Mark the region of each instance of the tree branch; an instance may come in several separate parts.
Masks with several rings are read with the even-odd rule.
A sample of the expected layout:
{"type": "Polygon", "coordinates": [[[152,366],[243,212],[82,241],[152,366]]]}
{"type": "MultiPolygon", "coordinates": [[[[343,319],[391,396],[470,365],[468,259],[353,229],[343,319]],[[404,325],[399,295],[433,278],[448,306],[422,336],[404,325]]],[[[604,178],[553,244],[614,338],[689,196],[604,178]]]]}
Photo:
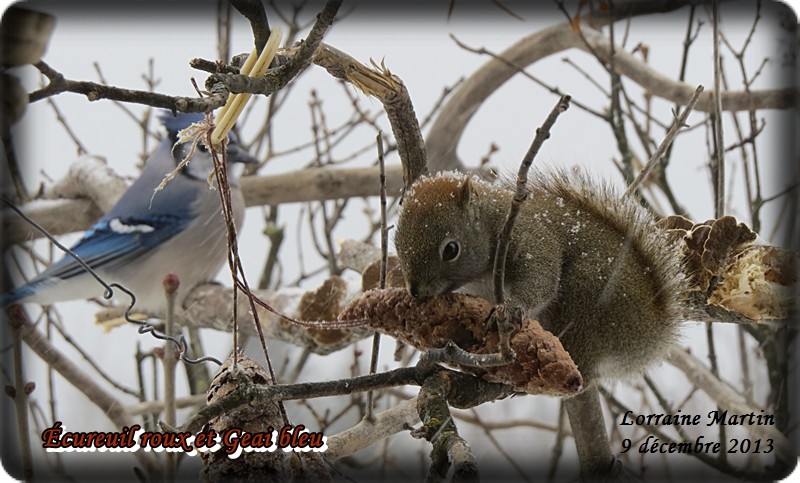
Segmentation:
{"type": "Polygon", "coordinates": [[[29,95],[29,102],[33,103],[64,92],[70,92],[85,95],[89,101],[105,99],[139,104],[176,111],[187,112],[207,112],[224,105],[227,99],[227,92],[212,91],[211,96],[203,98],[196,98],[177,96],[171,96],[152,92],[121,88],[100,84],[94,82],[69,80],[44,62],[41,61],[34,66],[51,81],[43,88],[33,92],[29,95]]]}
{"type": "Polygon", "coordinates": [[[251,28],[254,38],[254,46],[258,54],[260,55],[271,33],[269,22],[266,13],[264,5],[260,0],[228,0],[233,7],[250,22],[251,28]]]}
{"type": "Polygon", "coordinates": [[[211,74],[207,79],[205,84],[207,89],[212,90],[221,88],[233,93],[247,93],[269,95],[283,88],[301,72],[310,65],[314,54],[320,45],[325,34],[331,26],[338,10],[344,0],[329,0],[321,12],[317,15],[317,19],[305,41],[299,44],[289,62],[269,70],[263,77],[251,77],[239,74],[211,74]]]}
{"type": "MultiPolygon", "coordinates": [[[[602,62],[608,63],[613,50],[615,69],[643,87],[651,94],[681,105],[687,104],[694,92],[696,86],[673,80],[656,71],[619,47],[612,49],[608,41],[597,29],[619,19],[648,14],[669,12],[696,2],[663,1],[659,2],[633,2],[616,5],[611,13],[593,12],[581,18],[581,35],[573,31],[570,22],[564,22],[544,29],[520,40],[499,55],[507,61],[491,59],[475,72],[461,85],[444,106],[433,124],[426,140],[431,171],[462,168],[463,163],[457,158],[456,149],[467,125],[480,106],[507,81],[517,74],[518,70],[508,65],[524,67],[551,55],[571,48],[575,48],[600,55],[602,62]]],[[[797,89],[793,88],[725,92],[722,98],[722,109],[726,111],[748,110],[755,107],[762,109],[786,109],[798,106],[797,89]]],[[[699,100],[693,110],[708,112],[713,108],[712,93],[705,93],[699,100]]]]}
{"type": "MultiPolygon", "coordinates": [[[[34,325],[20,306],[16,306],[8,313],[9,317],[19,328],[22,339],[41,360],[44,364],[58,372],[67,381],[103,412],[117,428],[132,427],[135,423],[131,414],[127,413],[123,404],[79,367],[48,340],[34,325]]],[[[134,455],[143,466],[152,474],[158,474],[160,469],[152,454],[138,450],[134,455]]]]}
{"type": "MultiPolygon", "coordinates": [[[[373,181],[379,177],[379,167],[341,169],[313,168],[272,176],[251,176],[242,178],[240,182],[247,206],[277,205],[283,203],[305,202],[357,197],[378,196],[380,187],[373,181]]],[[[96,201],[109,208],[108,203],[117,200],[124,190],[122,185],[94,184],[94,178],[82,178],[80,182],[82,187],[66,190],[65,185],[79,182],[68,174],[67,179],[56,183],[68,192],[92,196],[92,193],[101,193],[106,201],[81,199],[35,200],[23,205],[23,211],[52,234],[56,235],[88,229],[103,213],[96,201]]],[[[2,210],[1,215],[4,248],[12,244],[41,237],[39,233],[10,211],[2,210]]],[[[398,194],[402,186],[402,169],[399,165],[386,168],[387,192],[392,196],[398,194]]]]}
{"type": "MultiPolygon", "coordinates": [[[[694,356],[683,350],[674,350],[670,355],[668,362],[685,374],[694,386],[701,389],[713,400],[717,403],[720,409],[729,411],[735,414],[747,414],[754,413],[759,408],[754,408],[748,405],[741,395],[725,384],[718,378],[694,356]]],[[[797,458],[792,444],[785,435],[770,425],[758,424],[749,425],[749,431],[760,438],[773,438],[777,459],[784,464],[791,465],[795,463],[797,458]]]]}
{"type": "Polygon", "coordinates": [[[415,397],[399,403],[382,412],[375,415],[373,421],[362,419],[355,425],[335,435],[330,436],[327,442],[328,446],[325,457],[333,461],[352,455],[361,450],[392,435],[409,429],[420,422],[419,414],[416,408],[418,399],[415,397]]]}
{"type": "Polygon", "coordinates": [[[328,45],[323,45],[315,55],[314,62],[325,69],[334,77],[346,81],[365,93],[381,101],[389,119],[397,144],[397,148],[403,167],[404,186],[407,190],[418,177],[427,172],[427,157],[425,144],[409,93],[400,78],[394,75],[383,65],[379,67],[373,63],[374,69],[365,66],[348,55],[328,45]]]}

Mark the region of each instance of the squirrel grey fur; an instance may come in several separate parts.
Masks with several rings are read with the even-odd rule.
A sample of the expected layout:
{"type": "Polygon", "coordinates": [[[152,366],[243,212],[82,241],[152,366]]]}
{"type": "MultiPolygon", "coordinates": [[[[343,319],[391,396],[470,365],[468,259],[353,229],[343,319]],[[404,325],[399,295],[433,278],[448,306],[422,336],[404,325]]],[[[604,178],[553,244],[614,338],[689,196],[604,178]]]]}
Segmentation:
{"type": "MultiPolygon", "coordinates": [[[[623,198],[609,186],[589,179],[585,174],[571,174],[561,171],[540,171],[531,173],[529,197],[524,201],[512,232],[506,264],[505,291],[507,305],[520,307],[559,338],[578,366],[587,385],[594,380],[623,378],[642,371],[650,364],[664,356],[675,340],[681,315],[680,301],[685,289],[678,251],[657,227],[647,211],[630,198],[623,198]]],[[[513,185],[508,182],[497,185],[463,174],[452,172],[419,178],[405,196],[394,240],[409,292],[415,297],[428,298],[457,290],[495,302],[493,287],[493,264],[498,238],[507,217],[513,195],[513,185]]]]}

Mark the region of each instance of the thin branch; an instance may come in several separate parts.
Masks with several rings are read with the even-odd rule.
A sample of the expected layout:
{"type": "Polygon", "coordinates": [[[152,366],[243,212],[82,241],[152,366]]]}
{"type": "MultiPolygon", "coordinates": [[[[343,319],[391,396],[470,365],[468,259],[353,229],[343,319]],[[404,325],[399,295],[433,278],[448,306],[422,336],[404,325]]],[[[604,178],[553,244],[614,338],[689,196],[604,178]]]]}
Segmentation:
{"type": "Polygon", "coordinates": [[[611,452],[602,412],[597,385],[593,385],[577,395],[564,401],[568,415],[580,463],[582,479],[598,479],[612,481],[619,477],[620,466],[611,452]]]}
{"type": "Polygon", "coordinates": [[[280,90],[284,87],[311,64],[313,56],[320,45],[325,34],[331,26],[343,0],[329,0],[317,17],[314,25],[306,38],[293,53],[292,59],[288,62],[270,70],[262,77],[251,77],[239,74],[224,74],[220,73],[212,74],[208,77],[205,84],[207,89],[212,92],[220,89],[233,93],[246,93],[268,95],[280,90]]]}
{"type": "Polygon", "coordinates": [[[425,142],[415,113],[413,103],[407,90],[401,79],[390,72],[383,63],[379,66],[373,63],[373,68],[367,67],[346,54],[328,45],[323,45],[316,54],[314,62],[324,68],[334,77],[346,81],[365,93],[379,100],[383,105],[393,131],[404,172],[404,186],[407,190],[415,180],[428,171],[425,142]]]}
{"type": "Polygon", "coordinates": [[[227,0],[231,5],[250,22],[251,29],[254,37],[254,45],[258,54],[260,54],[266,44],[271,32],[269,23],[263,3],[258,0],[227,0]]]}
{"type": "Polygon", "coordinates": [[[258,401],[283,401],[316,398],[349,394],[405,385],[415,385],[420,386],[435,372],[445,372],[453,381],[452,388],[459,388],[447,394],[449,403],[455,407],[464,408],[473,407],[488,401],[492,401],[509,393],[509,386],[504,384],[490,383],[474,376],[436,366],[430,366],[426,368],[410,367],[396,369],[382,373],[360,376],[339,380],[267,386],[257,385],[243,385],[214,403],[206,406],[181,426],[183,431],[196,432],[212,418],[245,404],[258,404],[258,401]]]}
{"type": "MultiPolygon", "coordinates": [[[[485,48],[477,48],[471,47],[464,43],[451,33],[450,37],[458,46],[467,51],[482,55],[487,55],[515,70],[520,74],[552,93],[559,96],[563,96],[566,94],[556,87],[550,85],[538,78],[527,72],[525,68],[508,59],[502,54],[495,53],[485,48]]],[[[608,116],[576,100],[570,102],[577,107],[603,120],[607,120],[608,116]]]]}
{"type": "Polygon", "coordinates": [[[672,143],[680,130],[682,128],[687,126],[686,121],[693,109],[704,89],[703,85],[699,85],[695,91],[695,93],[679,116],[676,117],[669,131],[660,145],[644,167],[628,187],[625,192],[626,196],[636,192],[644,179],[651,173],[653,169],[662,158],[666,151],[672,143]]]}
{"type": "MultiPolygon", "coordinates": [[[[122,384],[109,374],[106,371],[89,353],[80,346],[66,330],[62,323],[56,321],[49,317],[50,327],[54,327],[65,343],[66,343],[81,356],[86,363],[104,380],[118,390],[126,394],[136,397],[140,396],[139,392],[122,384]]],[[[52,306],[48,312],[48,317],[53,309],[52,306]]]]}
{"type": "Polygon", "coordinates": [[[366,448],[392,435],[409,429],[420,422],[419,415],[416,409],[418,399],[414,397],[399,403],[380,413],[376,414],[373,421],[363,419],[353,426],[328,438],[328,450],[325,454],[330,460],[335,461],[354,454],[362,449],[366,448]]]}
{"type": "MultiPolygon", "coordinates": [[[[164,400],[165,404],[163,416],[163,420],[166,425],[173,427],[177,425],[175,404],[176,396],[176,367],[179,359],[179,355],[170,341],[165,341],[161,355],[164,379],[164,400]]],[[[175,328],[176,318],[175,314],[176,296],[180,281],[173,272],[165,276],[163,283],[167,304],[167,311],[164,321],[165,325],[164,332],[168,337],[175,337],[177,332],[175,328]]],[[[165,456],[164,463],[164,475],[165,481],[170,482],[174,481],[178,463],[177,454],[168,452],[165,456]]]]}
{"type": "Polygon", "coordinates": [[[714,136],[713,140],[714,150],[713,172],[715,173],[715,218],[721,218],[725,213],[725,167],[724,144],[722,116],[721,66],[720,39],[720,25],[718,0],[712,0],[713,51],[714,99],[712,120],[714,136]]]}
{"type": "MultiPolygon", "coordinates": [[[[386,182],[384,152],[382,133],[379,131],[376,137],[380,174],[379,183],[380,187],[381,245],[380,271],[379,278],[379,289],[386,289],[388,257],[388,231],[386,213],[386,182]]],[[[377,330],[373,336],[369,373],[374,375],[377,371],[380,346],[381,334],[377,330]]],[[[367,393],[366,407],[364,419],[372,421],[374,418],[374,394],[372,390],[367,393]]]]}
{"type": "Polygon", "coordinates": [[[34,65],[51,81],[43,88],[33,92],[29,95],[29,102],[33,103],[64,92],[71,92],[85,95],[89,101],[105,99],[134,103],[176,111],[187,112],[206,112],[221,107],[227,99],[227,94],[212,92],[210,96],[203,98],[196,98],[177,96],[170,96],[152,92],[114,87],[87,81],[77,81],[69,80],[42,61],[34,65]]]}
{"type": "MultiPolygon", "coordinates": [[[[380,188],[374,181],[379,175],[379,167],[331,169],[307,169],[271,176],[250,176],[242,178],[240,182],[247,206],[270,206],[286,203],[338,199],[342,198],[378,196],[380,188]]],[[[50,233],[56,235],[88,229],[104,213],[92,201],[84,199],[60,199],[56,200],[35,200],[22,206],[23,212],[39,223],[50,233]]],[[[33,229],[22,220],[4,209],[0,214],[3,235],[2,242],[8,245],[42,237],[41,233],[33,229]]],[[[398,194],[403,184],[401,166],[390,166],[386,169],[387,191],[391,196],[398,194]]],[[[111,199],[112,194],[107,189],[106,196],[111,199]]],[[[103,191],[103,186],[96,186],[97,191],[103,191]]],[[[115,196],[121,196],[122,189],[115,196]]]]}
{"type": "MultiPolygon", "coordinates": [[[[20,322],[20,332],[22,339],[41,360],[45,364],[57,371],[62,377],[83,394],[106,415],[117,428],[132,427],[135,423],[131,415],[125,411],[124,404],[98,384],[95,378],[90,377],[67,356],[54,346],[42,335],[30,321],[20,306],[17,306],[9,318],[20,322]]],[[[139,461],[151,474],[159,473],[159,467],[152,453],[138,451],[133,454],[139,461]]]]}
{"type": "Polygon", "coordinates": [[[503,304],[505,300],[504,287],[506,257],[513,227],[522,204],[528,195],[527,180],[527,174],[536,155],[544,142],[550,135],[550,130],[560,114],[564,112],[569,106],[570,96],[562,96],[540,127],[536,129],[536,134],[529,149],[523,159],[519,169],[516,184],[516,188],[508,214],[502,231],[499,237],[494,260],[494,294],[497,304],[503,304]]]}
{"type": "Polygon", "coordinates": [[[11,397],[14,402],[21,459],[23,474],[26,481],[33,481],[34,475],[34,467],[31,446],[28,404],[30,394],[34,389],[36,385],[30,385],[24,378],[24,369],[22,349],[22,329],[24,322],[21,317],[16,318],[10,317],[12,333],[12,346],[14,377],[13,391],[9,392],[7,387],[7,396],[11,397]]]}
{"type": "MultiPolygon", "coordinates": [[[[446,103],[432,126],[427,138],[427,147],[432,171],[457,168],[461,166],[455,150],[467,125],[482,103],[518,72],[499,60],[493,59],[485,64],[465,81],[446,103]]],[[[544,29],[518,41],[499,55],[518,66],[527,66],[546,57],[570,48],[580,48],[586,50],[584,43],[572,30],[567,21],[544,29]]],[[[617,48],[615,65],[620,74],[626,76],[656,96],[684,105],[692,96],[694,87],[661,74],[624,51],[617,48]]],[[[785,109],[797,106],[799,97],[794,87],[780,89],[770,89],[750,92],[740,91],[726,92],[722,99],[723,109],[729,111],[749,110],[753,105],[767,109],[785,109]]],[[[595,11],[582,17],[582,24],[597,29],[617,19],[631,16],[672,11],[690,2],[628,2],[616,4],[610,12],[595,11]]],[[[611,50],[607,39],[598,31],[586,26],[584,35],[595,51],[606,58],[611,50]]],[[[712,96],[707,93],[698,100],[695,110],[708,112],[712,105],[712,96]]]]}

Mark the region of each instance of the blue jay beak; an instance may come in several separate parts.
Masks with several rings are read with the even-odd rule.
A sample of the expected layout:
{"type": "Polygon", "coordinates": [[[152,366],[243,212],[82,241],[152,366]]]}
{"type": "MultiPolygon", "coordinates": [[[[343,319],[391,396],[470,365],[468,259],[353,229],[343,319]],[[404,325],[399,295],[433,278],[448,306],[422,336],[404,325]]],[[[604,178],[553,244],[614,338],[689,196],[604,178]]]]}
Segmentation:
{"type": "Polygon", "coordinates": [[[246,165],[251,164],[258,164],[260,161],[245,150],[236,143],[232,142],[228,144],[227,151],[227,156],[228,162],[233,163],[241,163],[246,165]]]}

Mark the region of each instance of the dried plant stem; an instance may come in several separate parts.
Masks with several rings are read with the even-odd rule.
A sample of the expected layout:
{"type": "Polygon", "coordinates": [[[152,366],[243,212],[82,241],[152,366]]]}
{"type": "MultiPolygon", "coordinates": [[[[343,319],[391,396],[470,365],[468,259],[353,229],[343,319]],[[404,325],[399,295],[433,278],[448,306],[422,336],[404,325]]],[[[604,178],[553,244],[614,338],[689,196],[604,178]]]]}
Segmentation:
{"type": "MultiPolygon", "coordinates": [[[[234,286],[233,294],[234,298],[232,317],[234,321],[234,350],[233,365],[235,369],[237,363],[238,339],[237,308],[236,299],[238,290],[242,291],[246,296],[252,316],[252,321],[256,328],[267,365],[272,384],[277,384],[277,380],[257,310],[255,297],[251,290],[245,274],[239,254],[237,228],[233,216],[230,185],[227,174],[227,161],[226,152],[223,139],[223,147],[221,155],[214,150],[211,150],[214,167],[214,174],[219,192],[223,215],[227,230],[228,255],[227,259],[234,286]]],[[[283,424],[290,424],[283,403],[278,402],[283,424]]],[[[210,144],[210,132],[206,136],[210,144]]]]}

